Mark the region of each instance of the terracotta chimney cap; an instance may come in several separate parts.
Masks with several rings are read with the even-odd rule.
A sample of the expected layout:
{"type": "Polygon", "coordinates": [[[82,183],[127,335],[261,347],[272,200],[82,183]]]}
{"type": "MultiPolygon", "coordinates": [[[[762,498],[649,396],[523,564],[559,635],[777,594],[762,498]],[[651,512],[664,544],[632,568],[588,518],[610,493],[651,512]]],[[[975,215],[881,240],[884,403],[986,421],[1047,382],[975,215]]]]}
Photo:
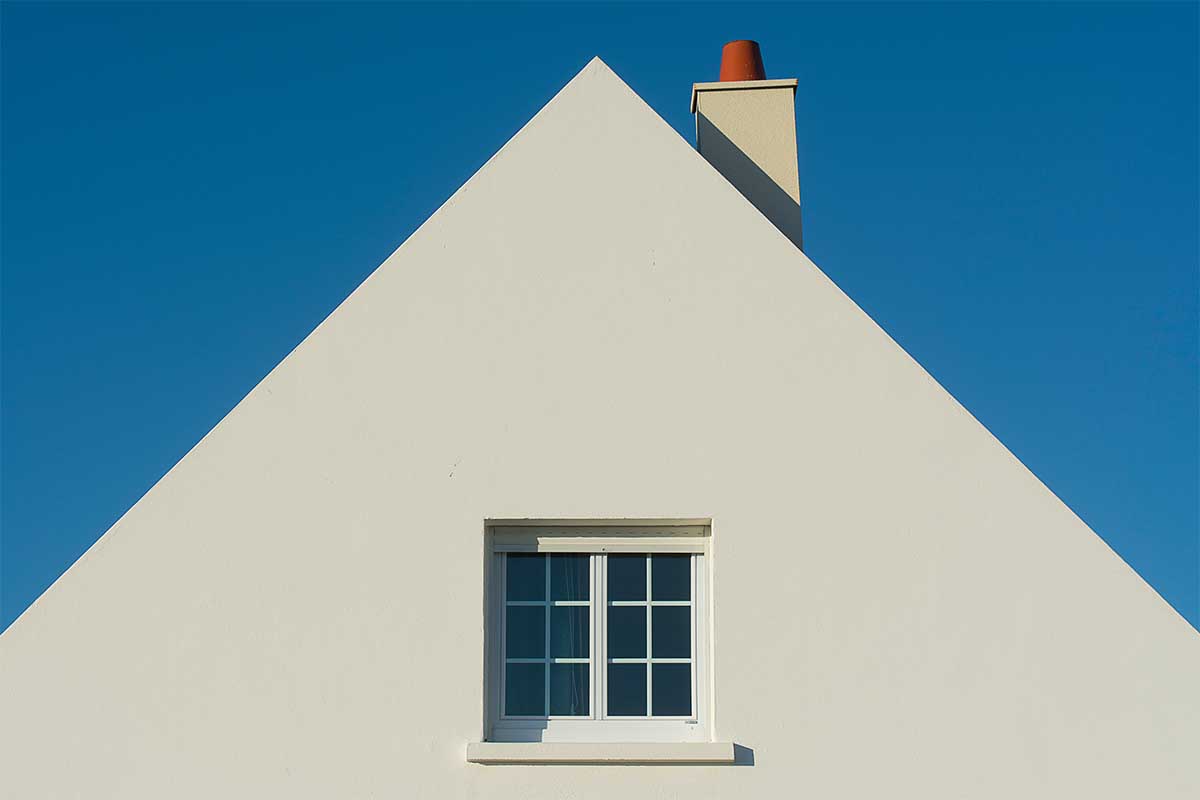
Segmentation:
{"type": "Polygon", "coordinates": [[[766,76],[758,43],[751,40],[734,40],[723,45],[719,81],[743,81],[764,80],[766,76]]]}

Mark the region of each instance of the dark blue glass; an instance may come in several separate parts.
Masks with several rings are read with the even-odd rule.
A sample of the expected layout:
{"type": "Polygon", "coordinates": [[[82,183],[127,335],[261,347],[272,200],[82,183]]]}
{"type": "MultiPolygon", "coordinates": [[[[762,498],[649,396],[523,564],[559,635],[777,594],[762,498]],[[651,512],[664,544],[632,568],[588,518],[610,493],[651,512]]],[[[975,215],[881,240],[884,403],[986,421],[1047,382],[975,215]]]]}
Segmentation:
{"type": "Polygon", "coordinates": [[[589,574],[590,556],[586,554],[554,554],[550,557],[551,589],[551,600],[570,600],[585,601],[590,598],[590,579],[589,574]]]}
{"type": "Polygon", "coordinates": [[[652,608],[652,654],[654,658],[691,658],[691,606],[657,606],[652,608]]]}
{"type": "Polygon", "coordinates": [[[620,554],[618,555],[609,555],[607,560],[609,600],[646,600],[646,555],[628,555],[620,554]]]}
{"type": "Polygon", "coordinates": [[[544,664],[519,664],[508,663],[505,669],[505,714],[509,716],[545,716],[545,707],[544,664]]]}
{"type": "Polygon", "coordinates": [[[551,664],[550,669],[550,715],[577,716],[585,716],[589,715],[589,666],[585,664],[551,664]]]}
{"type": "Polygon", "coordinates": [[[653,716],[691,716],[691,664],[653,664],[652,678],[653,716]]]}
{"type": "Polygon", "coordinates": [[[590,625],[589,620],[590,608],[586,606],[552,606],[551,610],[550,645],[552,658],[588,658],[590,649],[589,644],[590,625]]]}
{"type": "Polygon", "coordinates": [[[608,658],[646,658],[646,606],[609,606],[608,611],[608,658]]]}
{"type": "Polygon", "coordinates": [[[646,716],[646,664],[608,664],[608,708],[607,712],[609,716],[646,716]]]}
{"type": "Polygon", "coordinates": [[[686,601],[691,599],[691,556],[686,554],[652,555],[652,600],[667,600],[686,601]]]}
{"type": "Polygon", "coordinates": [[[507,553],[506,558],[506,599],[512,601],[536,601],[545,600],[545,578],[546,556],[534,553],[507,553]]]}
{"type": "Polygon", "coordinates": [[[545,658],[545,606],[507,606],[506,611],[506,658],[545,658]]]}

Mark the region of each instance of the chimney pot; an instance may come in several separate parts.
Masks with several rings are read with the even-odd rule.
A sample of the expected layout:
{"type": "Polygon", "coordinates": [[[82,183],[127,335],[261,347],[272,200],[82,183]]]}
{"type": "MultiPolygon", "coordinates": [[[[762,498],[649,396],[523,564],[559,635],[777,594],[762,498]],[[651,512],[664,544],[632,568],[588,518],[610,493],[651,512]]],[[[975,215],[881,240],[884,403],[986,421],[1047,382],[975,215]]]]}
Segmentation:
{"type": "Polygon", "coordinates": [[[765,72],[758,43],[751,40],[734,40],[723,45],[719,81],[752,81],[765,79],[765,72]]]}

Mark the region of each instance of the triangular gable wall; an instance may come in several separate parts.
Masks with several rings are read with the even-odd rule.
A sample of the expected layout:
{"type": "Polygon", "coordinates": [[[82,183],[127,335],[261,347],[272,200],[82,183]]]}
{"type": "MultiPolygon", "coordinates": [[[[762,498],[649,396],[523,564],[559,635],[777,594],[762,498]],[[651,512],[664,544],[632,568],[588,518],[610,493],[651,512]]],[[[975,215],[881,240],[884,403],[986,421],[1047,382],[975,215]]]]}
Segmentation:
{"type": "Polygon", "coordinates": [[[1077,518],[612,73],[595,59],[143,498],[0,639],[0,794],[15,797],[839,797],[1196,797],[1198,777],[1200,638],[1077,518]],[[715,734],[754,750],[754,767],[616,767],[484,768],[464,763],[465,742],[480,737],[482,710],[482,520],[491,517],[703,517],[713,517],[715,734]]]}

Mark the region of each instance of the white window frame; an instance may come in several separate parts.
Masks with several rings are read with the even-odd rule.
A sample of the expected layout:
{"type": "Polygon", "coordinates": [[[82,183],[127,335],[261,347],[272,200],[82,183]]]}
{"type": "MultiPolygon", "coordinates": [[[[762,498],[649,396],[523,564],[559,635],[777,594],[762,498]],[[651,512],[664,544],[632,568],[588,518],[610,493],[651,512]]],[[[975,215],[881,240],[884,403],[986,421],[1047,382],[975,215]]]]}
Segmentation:
{"type": "MultiPolygon", "coordinates": [[[[485,525],[486,545],[485,709],[484,740],[501,742],[712,742],[710,545],[711,520],[682,520],[489,520],[485,525]],[[614,663],[645,663],[647,667],[647,714],[652,713],[653,663],[690,663],[692,667],[692,715],[685,717],[607,716],[606,680],[599,673],[608,667],[606,624],[595,623],[608,617],[606,558],[590,558],[590,623],[589,716],[508,717],[503,714],[504,690],[505,552],[582,553],[603,556],[611,553],[642,554],[691,553],[691,601],[654,601],[650,593],[652,574],[648,568],[646,601],[612,601],[613,605],[647,607],[647,651],[645,659],[617,659],[614,663]],[[653,659],[650,647],[654,606],[691,605],[692,630],[690,659],[653,659]]],[[[547,677],[550,663],[570,661],[551,658],[546,650],[547,677]]],[[[584,605],[583,601],[557,601],[564,605],[584,605]]],[[[545,599],[547,614],[553,601],[545,599]]]]}

